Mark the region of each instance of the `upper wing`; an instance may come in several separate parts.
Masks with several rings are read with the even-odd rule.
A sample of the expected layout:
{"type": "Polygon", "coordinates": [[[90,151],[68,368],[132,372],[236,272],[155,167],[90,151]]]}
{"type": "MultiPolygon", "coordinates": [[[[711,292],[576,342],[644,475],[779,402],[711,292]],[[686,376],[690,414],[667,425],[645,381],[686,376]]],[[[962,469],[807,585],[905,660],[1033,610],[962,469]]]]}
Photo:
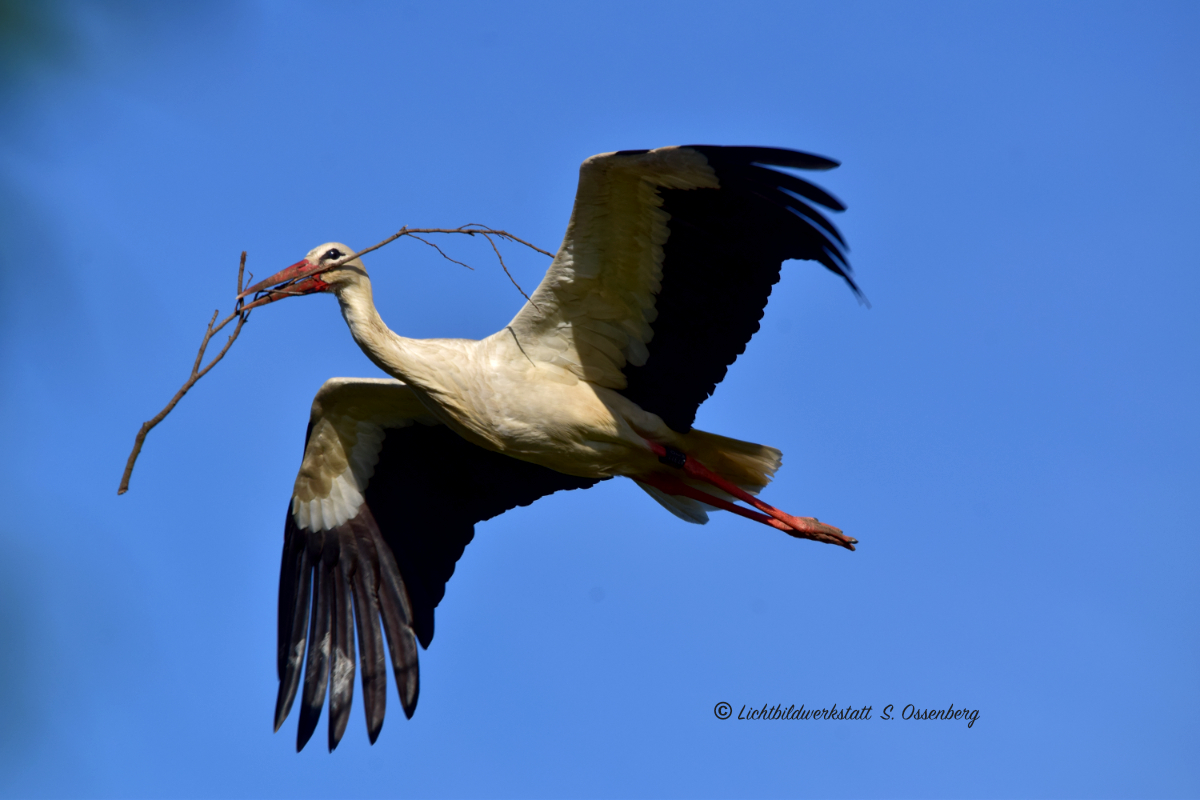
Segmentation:
{"type": "Polygon", "coordinates": [[[844,278],[857,295],[840,233],[813,204],[839,211],[845,207],[822,189],[795,176],[757,165],[823,170],[838,166],[835,161],[795,151],[752,147],[685,146],[604,154],[587,159],[582,165],[575,204],[564,241],[544,279],[509,327],[527,356],[568,369],[578,377],[617,390],[682,433],[691,429],[698,406],[707,399],[755,332],[784,259],[813,259],[844,278]]]}
{"type": "Polygon", "coordinates": [[[409,388],[397,380],[331,379],[321,389],[314,400],[303,459],[286,520],[279,595],[278,666],[280,684],[275,717],[276,731],[287,717],[299,687],[302,662],[306,662],[297,747],[301,750],[315,730],[328,688],[330,701],[329,748],[335,748],[345,729],[352,700],[355,669],[355,628],[362,661],[362,685],[369,738],[373,744],[382,726],[386,700],[386,673],[381,618],[401,702],[407,717],[415,710],[419,687],[417,643],[427,648],[433,635],[433,613],[464,549],[473,537],[474,524],[561,489],[586,488],[597,481],[569,476],[476,447],[429,416],[409,388]]]}

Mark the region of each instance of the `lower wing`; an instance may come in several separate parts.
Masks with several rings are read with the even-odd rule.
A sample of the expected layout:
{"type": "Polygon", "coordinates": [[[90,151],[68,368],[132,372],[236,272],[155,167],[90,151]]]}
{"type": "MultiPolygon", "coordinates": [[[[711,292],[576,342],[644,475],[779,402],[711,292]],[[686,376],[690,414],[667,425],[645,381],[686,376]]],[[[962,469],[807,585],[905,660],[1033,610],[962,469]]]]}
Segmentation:
{"type": "Polygon", "coordinates": [[[403,710],[411,718],[419,695],[418,644],[427,648],[433,636],[434,613],[457,562],[474,534],[474,524],[559,490],[589,487],[598,481],[570,476],[483,449],[465,440],[429,416],[407,385],[395,380],[338,378],[326,382],[314,399],[303,460],[286,520],[279,597],[278,668],[280,683],[275,716],[276,731],[288,715],[304,678],[296,749],[302,749],[314,732],[328,692],[330,751],[339,743],[349,718],[356,670],[355,634],[361,659],[362,687],[368,734],[373,744],[382,728],[386,702],[386,661],[390,660],[403,710]]]}

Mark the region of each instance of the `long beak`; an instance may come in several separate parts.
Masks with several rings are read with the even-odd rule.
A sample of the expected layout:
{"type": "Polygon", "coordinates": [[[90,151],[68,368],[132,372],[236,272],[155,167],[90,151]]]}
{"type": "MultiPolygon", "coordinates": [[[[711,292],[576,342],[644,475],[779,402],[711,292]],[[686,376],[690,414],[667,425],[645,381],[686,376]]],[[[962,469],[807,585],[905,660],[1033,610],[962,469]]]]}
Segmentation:
{"type": "Polygon", "coordinates": [[[328,285],[315,274],[326,268],[319,265],[314,265],[307,260],[302,260],[244,290],[238,297],[239,300],[265,291],[264,296],[244,305],[243,310],[249,310],[287,297],[302,295],[320,291],[328,285]]]}

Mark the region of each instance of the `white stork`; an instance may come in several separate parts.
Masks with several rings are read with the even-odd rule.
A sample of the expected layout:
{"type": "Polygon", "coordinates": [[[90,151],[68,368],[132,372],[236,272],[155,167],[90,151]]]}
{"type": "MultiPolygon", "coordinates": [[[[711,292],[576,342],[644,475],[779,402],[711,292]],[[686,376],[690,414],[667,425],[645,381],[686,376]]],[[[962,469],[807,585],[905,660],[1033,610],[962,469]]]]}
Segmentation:
{"type": "Polygon", "coordinates": [[[347,725],[353,692],[356,626],[368,733],[373,744],[383,724],[386,695],[384,632],[402,707],[411,718],[418,698],[418,650],[432,641],[435,609],[477,523],[560,490],[586,488],[613,476],[629,477],[676,516],[703,524],[710,509],[725,509],[797,536],[854,549],[855,540],[814,519],[791,516],[755,498],[781,464],[780,450],[695,430],[693,417],[755,332],[784,260],[813,259],[843,278],[856,293],[841,236],[814,204],[841,212],[842,203],[806,180],[761,165],[824,171],[838,165],[830,159],[788,150],[751,147],[686,146],[596,155],[582,163],[575,205],[561,248],[532,298],[506,327],[484,340],[403,338],[386,327],[373,304],[368,273],[349,247],[335,242],[315,247],[304,260],[249,288],[260,304],[299,294],[334,293],[353,336],[367,357],[394,379],[331,378],[313,400],[303,459],[286,518],[279,598],[277,731],[291,710],[305,662],[297,748],[302,749],[314,731],[329,691],[329,750],[335,749],[347,725]]]}

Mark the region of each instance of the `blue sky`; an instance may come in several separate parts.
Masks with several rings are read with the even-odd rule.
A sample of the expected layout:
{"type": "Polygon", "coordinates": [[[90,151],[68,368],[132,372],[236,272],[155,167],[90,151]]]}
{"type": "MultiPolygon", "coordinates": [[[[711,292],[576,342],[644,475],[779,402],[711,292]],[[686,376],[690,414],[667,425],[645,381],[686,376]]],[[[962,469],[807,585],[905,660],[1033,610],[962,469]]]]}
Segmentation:
{"type": "MultiPolygon", "coordinates": [[[[5,254],[0,340],[3,482],[9,496],[1,522],[0,791],[9,796],[838,797],[1196,796],[1199,792],[1200,556],[1200,321],[1195,223],[1200,216],[1200,14],[1194,4],[337,4],[263,2],[169,10],[150,6],[61,5],[64,38],[44,63],[11,77],[0,134],[5,254]],[[815,264],[790,262],[758,335],[697,419],[698,427],[782,448],[786,463],[765,498],[839,525],[862,542],[857,553],[796,540],[725,514],[703,528],[678,522],[627,482],[551,498],[478,527],[440,606],[415,718],[405,721],[394,698],[378,744],[369,747],[359,707],[336,754],[325,753],[323,728],[302,755],[294,752],[295,716],[273,736],[275,595],[282,522],[313,392],[331,375],[374,375],[327,296],[278,304],[257,314],[227,358],[151,436],[127,496],[114,493],[133,435],[183,381],[211,310],[229,308],[239,251],[261,278],[331,238],[366,247],[404,225],[493,224],[553,250],[563,235],[580,160],[596,152],[697,142],[793,147],[844,161],[818,181],[850,206],[838,219],[870,309],[815,264]],[[719,721],[716,702],[875,708],[866,722],[719,721]],[[978,708],[977,723],[880,720],[882,708],[978,708]]],[[[443,242],[473,273],[403,240],[367,257],[383,318],[405,336],[487,336],[523,302],[480,242],[443,242]]],[[[510,247],[508,263],[528,290],[547,260],[510,247]]]]}

